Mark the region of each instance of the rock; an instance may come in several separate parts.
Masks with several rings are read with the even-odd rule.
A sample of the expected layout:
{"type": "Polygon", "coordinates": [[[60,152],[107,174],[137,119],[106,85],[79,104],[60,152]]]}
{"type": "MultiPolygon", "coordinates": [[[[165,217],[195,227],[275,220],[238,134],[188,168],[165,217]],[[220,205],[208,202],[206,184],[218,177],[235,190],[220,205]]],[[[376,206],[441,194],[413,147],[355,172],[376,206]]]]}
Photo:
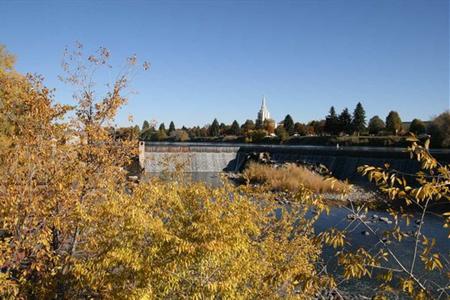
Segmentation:
{"type": "Polygon", "coordinates": [[[353,214],[348,214],[347,217],[348,220],[355,220],[356,218],[357,217],[353,214]]]}
{"type": "Polygon", "coordinates": [[[391,222],[387,217],[379,217],[379,220],[388,224],[392,224],[392,220],[391,222]]]}
{"type": "Polygon", "coordinates": [[[138,176],[128,176],[128,180],[129,180],[133,182],[138,182],[139,180],[138,176]]]}

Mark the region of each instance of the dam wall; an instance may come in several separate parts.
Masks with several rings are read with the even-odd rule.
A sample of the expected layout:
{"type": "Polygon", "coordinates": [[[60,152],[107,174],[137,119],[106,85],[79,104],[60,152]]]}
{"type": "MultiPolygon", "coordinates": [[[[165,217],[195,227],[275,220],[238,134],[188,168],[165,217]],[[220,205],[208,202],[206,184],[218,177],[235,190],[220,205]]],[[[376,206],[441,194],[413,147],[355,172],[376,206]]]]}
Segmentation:
{"type": "Polygon", "coordinates": [[[213,144],[201,144],[175,143],[145,143],[141,142],[140,149],[140,166],[150,173],[166,171],[173,171],[178,167],[185,172],[221,172],[225,171],[234,172],[239,171],[243,165],[246,151],[242,151],[240,146],[236,145],[231,145],[221,146],[213,144]]]}
{"type": "MultiPolygon", "coordinates": [[[[161,172],[165,170],[172,171],[182,165],[185,172],[218,172],[227,171],[236,172],[242,169],[249,155],[253,153],[269,153],[272,160],[278,163],[291,162],[299,162],[309,164],[323,164],[339,179],[348,179],[353,182],[358,181],[362,178],[357,172],[357,167],[363,165],[382,166],[386,163],[390,164],[391,168],[408,173],[415,173],[419,168],[418,162],[410,159],[410,155],[402,148],[354,147],[307,146],[275,145],[234,144],[202,143],[174,143],[152,142],[140,142],[140,165],[148,172],[161,172]]],[[[450,150],[442,149],[430,151],[438,160],[444,163],[450,163],[450,150]]]]}

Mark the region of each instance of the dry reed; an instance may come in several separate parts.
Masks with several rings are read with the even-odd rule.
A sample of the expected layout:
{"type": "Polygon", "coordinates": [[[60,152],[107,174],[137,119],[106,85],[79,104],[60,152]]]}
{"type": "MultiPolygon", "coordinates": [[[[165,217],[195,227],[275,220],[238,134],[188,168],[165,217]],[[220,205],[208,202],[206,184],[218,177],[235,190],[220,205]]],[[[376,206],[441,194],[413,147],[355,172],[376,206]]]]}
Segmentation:
{"type": "Polygon", "coordinates": [[[289,191],[293,192],[298,190],[301,186],[308,188],[316,193],[343,193],[348,190],[349,186],[347,183],[337,180],[326,180],[326,178],[304,167],[293,164],[288,164],[278,167],[260,164],[251,162],[243,173],[244,178],[253,183],[259,183],[267,185],[270,189],[280,191],[289,191]]]}

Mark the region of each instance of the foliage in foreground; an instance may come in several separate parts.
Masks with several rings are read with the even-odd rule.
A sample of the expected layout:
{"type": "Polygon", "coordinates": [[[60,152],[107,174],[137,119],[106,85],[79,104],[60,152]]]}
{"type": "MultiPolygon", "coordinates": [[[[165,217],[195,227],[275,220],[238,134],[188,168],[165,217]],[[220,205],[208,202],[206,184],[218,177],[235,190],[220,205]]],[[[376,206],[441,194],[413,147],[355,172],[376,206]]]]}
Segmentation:
{"type": "MultiPolygon", "coordinates": [[[[66,64],[67,80],[78,87],[76,108],[53,104],[51,92],[43,86],[39,78],[22,76],[8,70],[0,70],[0,105],[2,147],[0,153],[0,298],[162,298],[203,298],[217,296],[228,298],[242,297],[259,298],[292,297],[304,298],[310,296],[326,284],[326,277],[316,276],[315,263],[320,253],[320,245],[313,237],[312,220],[303,219],[307,206],[315,201],[307,191],[297,197],[304,201],[288,208],[277,205],[263,193],[244,192],[227,185],[216,190],[201,184],[187,184],[180,181],[167,182],[157,181],[135,185],[126,181],[124,168],[129,162],[136,144],[114,138],[107,126],[126,99],[121,95],[127,83],[127,76],[120,76],[105,96],[98,101],[92,87],[92,71],[107,64],[110,53],[101,47],[98,56],[89,56],[87,68],[80,59],[83,46],[79,45],[74,53],[68,53],[68,59],[75,62],[75,69],[66,64]],[[74,117],[67,121],[67,111],[75,111],[74,117]],[[277,208],[282,214],[282,219],[274,213],[277,208]]],[[[137,62],[131,57],[128,62],[133,66],[137,62]]]]}
{"type": "MultiPolygon", "coordinates": [[[[405,263],[392,248],[388,242],[402,242],[407,238],[398,221],[412,217],[407,212],[389,211],[395,221],[390,230],[377,232],[364,217],[364,207],[348,208],[356,217],[348,226],[357,221],[379,239],[380,248],[352,250],[346,238],[349,228],[342,230],[331,229],[315,237],[312,225],[325,207],[312,191],[302,188],[289,197],[291,201],[281,205],[274,201],[274,195],[245,186],[240,189],[227,185],[216,189],[200,184],[189,184],[179,180],[170,182],[154,181],[137,185],[127,182],[124,169],[137,145],[115,138],[109,129],[116,112],[126,100],[122,95],[127,83],[127,75],[119,76],[104,97],[97,99],[93,90],[91,74],[102,66],[106,66],[110,53],[102,47],[97,56],[89,56],[89,68],[78,60],[83,48],[80,44],[74,53],[67,55],[76,68],[65,65],[68,75],[67,80],[77,86],[77,107],[54,105],[51,93],[38,77],[19,75],[12,70],[13,58],[0,52],[0,297],[13,299],[58,298],[255,298],[309,298],[321,289],[338,285],[327,274],[327,264],[319,259],[322,242],[339,249],[338,258],[346,279],[375,275],[374,270],[382,270],[380,292],[398,289],[418,297],[433,296],[448,297],[448,287],[437,286],[417,269],[420,262],[429,270],[450,273],[448,265],[433,247],[435,242],[422,234],[422,224],[430,203],[440,199],[449,200],[449,167],[441,165],[430,156],[427,147],[419,146],[415,139],[410,150],[422,164],[423,170],[416,175],[418,186],[407,184],[404,177],[411,176],[390,169],[365,166],[361,170],[392,198],[400,198],[421,209],[422,216],[414,236],[414,255],[410,263],[405,263]],[[316,213],[309,217],[305,217],[312,205],[316,213]],[[75,113],[68,121],[67,113],[71,111],[75,113]],[[385,265],[386,260],[395,264],[385,265]]],[[[136,65],[136,58],[127,60],[131,66],[136,65]]]]}
{"type": "MultiPolygon", "coordinates": [[[[363,206],[352,205],[348,210],[352,213],[353,221],[342,231],[337,235],[341,238],[333,246],[340,248],[339,255],[339,263],[344,269],[344,278],[360,278],[366,276],[375,276],[383,282],[379,287],[379,298],[399,290],[417,299],[433,298],[438,299],[448,299],[449,295],[450,266],[447,253],[440,253],[436,246],[436,239],[424,235],[425,218],[430,212],[430,207],[437,203],[446,204],[447,209],[450,199],[450,165],[440,164],[430,153],[428,148],[429,140],[422,146],[413,134],[409,139],[411,146],[407,149],[412,158],[420,162],[420,171],[415,174],[405,173],[392,168],[387,164],[383,167],[363,166],[359,167],[359,171],[378,186],[392,201],[400,201],[406,204],[406,208],[402,207],[398,210],[388,209],[389,216],[393,221],[387,230],[378,231],[367,217],[367,209],[363,206]],[[375,236],[377,244],[370,249],[359,248],[355,250],[351,250],[346,247],[346,235],[350,230],[352,223],[362,226],[371,235],[375,236]],[[404,256],[396,250],[412,246],[413,250],[411,256],[404,256]],[[415,217],[416,229],[408,233],[407,229],[414,217],[413,212],[418,212],[415,217]],[[438,282],[430,276],[433,272],[441,280],[438,282]]],[[[444,212],[442,218],[444,227],[448,228],[450,224],[450,212],[444,212]]],[[[336,234],[324,233],[325,241],[329,243],[336,234]]],[[[444,244],[449,241],[439,241],[444,244]]]]}

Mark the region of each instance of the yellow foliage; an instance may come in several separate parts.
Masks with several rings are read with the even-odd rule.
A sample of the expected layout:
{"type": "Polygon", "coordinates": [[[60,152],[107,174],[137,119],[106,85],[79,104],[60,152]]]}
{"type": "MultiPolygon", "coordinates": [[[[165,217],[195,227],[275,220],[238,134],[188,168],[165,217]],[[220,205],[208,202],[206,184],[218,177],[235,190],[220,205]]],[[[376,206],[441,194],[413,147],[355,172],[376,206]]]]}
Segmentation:
{"type": "MultiPolygon", "coordinates": [[[[312,224],[302,220],[300,227],[296,222],[306,213],[305,205],[299,203],[288,208],[276,204],[269,196],[249,190],[244,191],[228,185],[218,188],[207,187],[203,184],[188,184],[181,181],[166,182],[157,180],[137,185],[127,182],[124,169],[137,147],[136,141],[125,141],[113,138],[106,127],[125,100],[121,95],[127,81],[125,76],[121,76],[104,98],[97,101],[84,67],[77,67],[73,74],[69,65],[64,65],[69,74],[68,81],[77,84],[80,90],[77,95],[78,105],[74,108],[53,104],[51,91],[42,86],[40,78],[13,76],[7,72],[0,72],[1,124],[7,124],[10,130],[2,132],[9,142],[0,151],[0,298],[110,298],[114,299],[131,298],[307,298],[332,280],[318,276],[315,267],[321,248],[313,238],[312,224]],[[69,121],[66,114],[71,108],[76,113],[69,121]],[[277,217],[275,210],[282,212],[282,218],[277,217]]],[[[99,56],[87,59],[96,67],[106,63],[109,53],[101,48],[99,56]]],[[[78,46],[76,54],[83,48],[78,46]]]]}

